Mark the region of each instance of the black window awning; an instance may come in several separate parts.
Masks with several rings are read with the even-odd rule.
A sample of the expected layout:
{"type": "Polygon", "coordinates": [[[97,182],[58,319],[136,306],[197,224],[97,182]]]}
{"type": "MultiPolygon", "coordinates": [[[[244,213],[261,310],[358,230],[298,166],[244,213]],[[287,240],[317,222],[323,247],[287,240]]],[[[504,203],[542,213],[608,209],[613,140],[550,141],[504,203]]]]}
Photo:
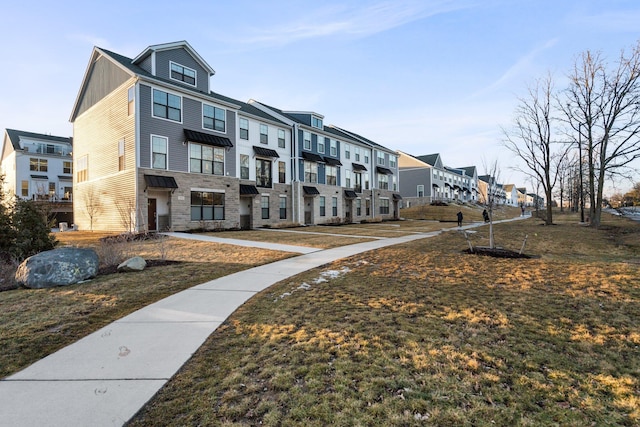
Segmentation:
{"type": "Polygon", "coordinates": [[[367,168],[363,165],[356,163],[352,163],[352,167],[353,171],[367,171],[367,168]]]}
{"type": "Polygon", "coordinates": [[[146,175],[145,173],[144,178],[146,183],[148,187],[155,188],[169,188],[173,189],[178,188],[175,178],[155,175],[146,175]]]}
{"type": "Polygon", "coordinates": [[[48,176],[46,175],[31,175],[31,178],[34,179],[39,179],[48,180],[48,176]]]}
{"type": "Polygon", "coordinates": [[[184,133],[187,141],[222,147],[233,147],[232,141],[228,138],[206,133],[196,131],[188,129],[184,129],[184,133]]]}
{"type": "Polygon", "coordinates": [[[303,190],[305,195],[309,195],[313,196],[318,195],[320,194],[317,188],[312,186],[303,186],[303,190]]]}
{"type": "Polygon", "coordinates": [[[382,174],[389,175],[393,175],[393,171],[392,171],[389,169],[379,166],[375,169],[377,169],[377,172],[382,174]]]}
{"type": "Polygon", "coordinates": [[[255,185],[250,185],[240,184],[240,195],[258,195],[259,193],[255,185]]]}
{"type": "Polygon", "coordinates": [[[314,153],[306,152],[302,152],[302,156],[304,159],[316,162],[323,163],[325,162],[322,156],[319,155],[314,153]]]}
{"type": "Polygon", "coordinates": [[[432,187],[437,188],[439,188],[439,185],[434,183],[433,185],[432,183],[432,187]]]}
{"type": "Polygon", "coordinates": [[[394,192],[393,196],[393,200],[402,200],[402,196],[399,194],[395,194],[394,192]]]}
{"type": "Polygon", "coordinates": [[[59,180],[66,180],[71,181],[73,179],[72,176],[68,176],[60,175],[58,177],[59,180]]]}
{"type": "Polygon", "coordinates": [[[445,187],[451,187],[449,188],[453,187],[448,183],[445,183],[445,187]]]}
{"type": "Polygon", "coordinates": [[[355,191],[351,190],[344,190],[344,197],[348,199],[353,199],[357,198],[357,194],[355,191]]]}
{"type": "Polygon", "coordinates": [[[279,158],[278,154],[275,150],[257,146],[253,146],[254,151],[256,155],[267,157],[270,157],[279,158]]]}
{"type": "Polygon", "coordinates": [[[329,165],[336,166],[342,166],[342,163],[337,159],[325,156],[324,159],[325,163],[329,165]]]}

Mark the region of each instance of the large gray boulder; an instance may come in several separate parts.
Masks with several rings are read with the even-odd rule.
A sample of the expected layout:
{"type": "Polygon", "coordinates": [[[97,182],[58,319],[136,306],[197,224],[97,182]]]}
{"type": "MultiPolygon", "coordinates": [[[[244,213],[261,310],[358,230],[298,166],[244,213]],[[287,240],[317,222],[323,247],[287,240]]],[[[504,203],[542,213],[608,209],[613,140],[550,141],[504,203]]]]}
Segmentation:
{"type": "Polygon", "coordinates": [[[99,268],[99,257],[93,249],[65,247],[42,252],[28,258],[20,264],[16,272],[15,278],[18,283],[29,288],[47,288],[70,285],[96,276],[99,268]]]}

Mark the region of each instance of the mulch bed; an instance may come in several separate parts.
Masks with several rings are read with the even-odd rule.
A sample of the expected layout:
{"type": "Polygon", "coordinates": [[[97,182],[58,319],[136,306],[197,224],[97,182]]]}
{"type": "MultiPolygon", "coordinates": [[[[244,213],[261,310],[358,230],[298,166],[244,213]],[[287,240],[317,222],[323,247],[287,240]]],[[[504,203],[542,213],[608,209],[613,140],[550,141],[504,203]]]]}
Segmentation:
{"type": "Polygon", "coordinates": [[[465,253],[477,255],[494,257],[499,258],[514,258],[512,259],[523,258],[528,259],[533,257],[530,255],[524,254],[514,251],[502,248],[478,247],[474,247],[472,251],[468,248],[463,251],[465,253]]]}

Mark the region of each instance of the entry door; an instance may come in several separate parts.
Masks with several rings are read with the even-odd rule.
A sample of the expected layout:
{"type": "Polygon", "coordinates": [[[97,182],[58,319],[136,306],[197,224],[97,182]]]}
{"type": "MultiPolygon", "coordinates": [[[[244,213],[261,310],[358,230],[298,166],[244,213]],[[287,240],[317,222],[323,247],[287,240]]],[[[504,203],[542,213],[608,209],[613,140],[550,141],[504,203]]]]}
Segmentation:
{"type": "Polygon", "coordinates": [[[151,231],[156,231],[157,229],[157,203],[155,198],[149,198],[148,201],[148,230],[151,231]]]}

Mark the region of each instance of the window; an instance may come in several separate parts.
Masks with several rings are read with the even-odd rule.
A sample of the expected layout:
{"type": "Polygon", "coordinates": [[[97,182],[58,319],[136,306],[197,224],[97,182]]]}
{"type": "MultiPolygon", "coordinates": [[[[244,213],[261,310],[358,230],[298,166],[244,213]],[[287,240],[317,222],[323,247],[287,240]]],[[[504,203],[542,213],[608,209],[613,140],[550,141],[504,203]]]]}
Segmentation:
{"type": "Polygon", "coordinates": [[[240,178],[243,179],[249,179],[249,155],[245,155],[241,154],[240,157],[240,178]]]}
{"type": "Polygon", "coordinates": [[[360,161],[360,149],[359,147],[355,147],[354,150],[355,157],[355,161],[358,162],[360,161]]]}
{"type": "Polygon", "coordinates": [[[63,164],[63,173],[66,174],[72,174],[72,162],[70,161],[64,161],[63,164]]]}
{"type": "Polygon", "coordinates": [[[122,172],[125,168],[125,140],[121,138],[118,142],[118,170],[122,172]]]}
{"type": "Polygon", "coordinates": [[[345,187],[350,188],[351,188],[351,172],[350,170],[346,170],[345,173],[345,187]]]}
{"type": "Polygon", "coordinates": [[[240,133],[240,138],[243,139],[248,140],[249,138],[249,123],[247,119],[241,118],[239,119],[240,133]]]}
{"type": "Polygon", "coordinates": [[[226,111],[220,108],[205,104],[203,104],[203,128],[214,130],[221,132],[226,132],[226,111]]]}
{"type": "Polygon", "coordinates": [[[269,219],[269,196],[261,196],[261,218],[264,219],[269,219]]]}
{"type": "Polygon", "coordinates": [[[398,191],[397,179],[396,175],[394,175],[392,176],[393,184],[393,191],[398,191]]]}
{"type": "Polygon", "coordinates": [[[338,214],[338,201],[337,197],[332,197],[332,216],[336,217],[338,214]]]}
{"type": "Polygon", "coordinates": [[[281,148],[285,148],[285,131],[281,129],[278,129],[278,147],[281,148]]]}
{"type": "Polygon", "coordinates": [[[63,200],[72,200],[72,194],[73,190],[72,187],[66,186],[63,189],[64,193],[63,196],[63,200]]]}
{"type": "Polygon", "coordinates": [[[323,122],[321,118],[314,116],[312,116],[312,127],[318,128],[319,129],[323,129],[323,122]]]}
{"type": "Polygon", "coordinates": [[[181,81],[190,85],[195,86],[196,84],[196,71],[192,69],[183,66],[176,63],[170,62],[170,75],[171,79],[181,81]]]}
{"type": "Polygon", "coordinates": [[[167,147],[168,139],[164,137],[152,135],[152,168],[159,169],[167,169],[167,147]]]}
{"type": "Polygon", "coordinates": [[[303,133],[303,148],[306,150],[311,150],[311,135],[309,132],[305,131],[303,133]]]}
{"type": "Polygon", "coordinates": [[[369,190],[370,188],[369,174],[370,173],[366,172],[364,174],[364,188],[365,190],[369,190]]]}
{"type": "Polygon", "coordinates": [[[357,216],[361,216],[362,214],[362,201],[359,197],[357,200],[356,198],[356,214],[357,216]]]}
{"type": "Polygon", "coordinates": [[[281,161],[279,162],[278,163],[278,174],[279,178],[278,182],[281,183],[285,183],[286,181],[286,163],[281,161]]]}
{"type": "Polygon", "coordinates": [[[417,197],[424,197],[424,185],[417,185],[417,197]]]}
{"type": "Polygon", "coordinates": [[[260,143],[264,144],[268,144],[268,126],[265,124],[260,124],[260,143]]]}
{"type": "Polygon", "coordinates": [[[321,196],[320,195],[319,200],[320,216],[324,216],[326,215],[325,196],[321,196]]]}
{"type": "Polygon", "coordinates": [[[389,189],[389,180],[388,175],[382,174],[378,174],[378,188],[381,189],[389,189]]]}
{"type": "Polygon", "coordinates": [[[304,161],[304,182],[309,183],[317,183],[317,163],[313,162],[304,161]]]}
{"type": "Polygon", "coordinates": [[[48,159],[30,158],[30,171],[45,172],[49,171],[48,170],[48,159]]]}
{"type": "Polygon", "coordinates": [[[350,155],[351,147],[349,144],[345,144],[345,159],[350,159],[350,155]]]}
{"type": "Polygon", "coordinates": [[[48,194],[50,199],[51,199],[55,198],[56,194],[56,183],[54,182],[49,182],[48,187],[48,194]]]}
{"type": "Polygon", "coordinates": [[[133,86],[128,89],[128,114],[129,116],[135,113],[135,86],[133,86]]]}
{"type": "Polygon", "coordinates": [[[392,155],[390,156],[389,157],[389,166],[393,168],[396,168],[397,165],[396,160],[396,156],[392,155]]]}
{"type": "Polygon", "coordinates": [[[389,214],[389,199],[385,198],[381,198],[379,201],[380,209],[380,214],[389,214]]]}
{"type": "Polygon", "coordinates": [[[191,220],[194,221],[219,220],[225,220],[225,215],[224,209],[225,207],[225,194],[216,192],[192,191],[191,194],[191,220]]]}
{"type": "Polygon", "coordinates": [[[370,199],[366,199],[365,202],[365,214],[366,216],[370,216],[370,205],[371,207],[370,199]]]}
{"type": "Polygon", "coordinates": [[[384,165],[385,163],[384,153],[383,153],[379,151],[377,153],[377,164],[380,165],[384,165]]]}
{"type": "Polygon", "coordinates": [[[193,173],[199,173],[219,175],[224,175],[224,150],[223,148],[197,144],[190,144],[190,171],[193,173]]]}
{"type": "Polygon", "coordinates": [[[286,207],[287,203],[287,199],[286,196],[280,196],[279,199],[279,218],[282,219],[286,219],[287,217],[287,211],[286,207]]]}
{"type": "Polygon", "coordinates": [[[28,197],[29,195],[29,184],[28,180],[25,180],[21,181],[21,196],[24,197],[28,197]]]}
{"type": "Polygon", "coordinates": [[[364,153],[364,162],[365,164],[369,164],[369,153],[370,152],[366,151],[364,153]]]}
{"type": "Polygon", "coordinates": [[[88,155],[86,155],[76,160],[76,170],[77,178],[76,178],[78,183],[83,182],[88,180],[88,155]]]}
{"type": "Polygon", "coordinates": [[[181,97],[162,91],[153,88],[153,116],[166,119],[181,122],[181,97]]]}
{"type": "Polygon", "coordinates": [[[324,182],[328,185],[337,185],[337,168],[336,166],[326,165],[325,169],[326,173],[326,182],[324,182]]]}
{"type": "Polygon", "coordinates": [[[256,159],[256,185],[259,187],[263,187],[272,188],[272,173],[271,166],[272,162],[270,160],[260,159],[256,159]]]}
{"type": "Polygon", "coordinates": [[[354,172],[354,190],[359,193],[362,192],[362,174],[357,172],[354,172]]]}
{"type": "Polygon", "coordinates": [[[337,157],[337,141],[335,140],[330,140],[330,155],[336,157],[337,157]]]}
{"type": "Polygon", "coordinates": [[[325,139],[323,136],[319,135],[317,135],[317,150],[320,154],[324,154],[325,152],[325,139]]]}

